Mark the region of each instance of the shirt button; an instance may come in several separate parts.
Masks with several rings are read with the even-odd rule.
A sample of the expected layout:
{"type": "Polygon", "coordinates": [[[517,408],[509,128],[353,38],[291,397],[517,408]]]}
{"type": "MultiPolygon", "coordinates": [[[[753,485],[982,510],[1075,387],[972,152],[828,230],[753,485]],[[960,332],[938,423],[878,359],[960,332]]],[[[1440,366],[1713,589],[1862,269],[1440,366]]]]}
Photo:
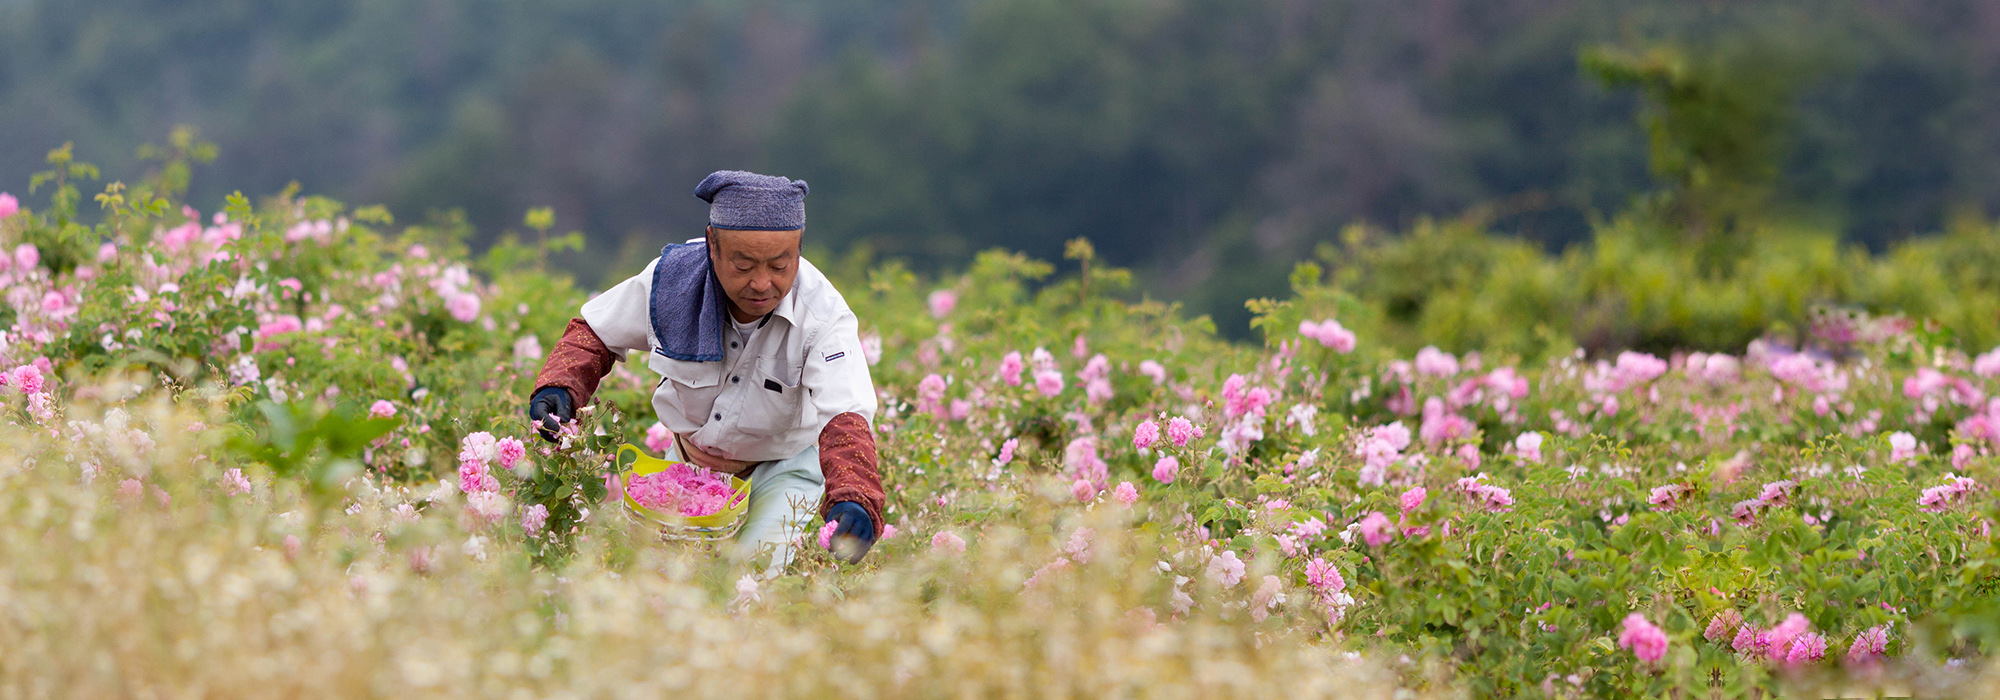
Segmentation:
{"type": "Polygon", "coordinates": [[[739,343],[736,341],[732,341],[730,345],[731,345],[731,348],[735,348],[739,347],[739,343]]]}
{"type": "Polygon", "coordinates": [[[719,413],[715,413],[717,414],[714,414],[714,419],[719,421],[722,417],[719,413]]]}
{"type": "Polygon", "coordinates": [[[740,379],[739,377],[733,376],[731,378],[732,383],[739,383],[740,379]]]}

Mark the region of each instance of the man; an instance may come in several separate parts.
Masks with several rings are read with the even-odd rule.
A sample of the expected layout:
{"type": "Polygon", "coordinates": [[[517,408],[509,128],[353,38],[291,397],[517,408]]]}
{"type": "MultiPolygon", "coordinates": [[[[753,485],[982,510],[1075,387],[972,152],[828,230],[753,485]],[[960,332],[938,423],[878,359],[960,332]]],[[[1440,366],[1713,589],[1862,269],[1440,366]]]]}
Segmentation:
{"type": "Polygon", "coordinates": [[[853,314],[829,280],[800,255],[807,183],[740,171],[716,171],[701,182],[694,194],[711,204],[705,238],[668,246],[644,270],[584,304],[547,359],[530,400],[529,414],[548,439],[560,421],[574,421],[575,408],[589,403],[602,377],[629,351],[645,351],[649,367],[662,376],[651,400],[661,423],[675,435],[668,457],[752,479],[748,514],[735,539],[734,556],[743,560],[771,547],[773,572],[791,561],[793,540],[803,533],[814,509],[828,522],[838,523],[836,551],[856,562],[882,533],[884,499],[870,423],[878,405],[853,314]]]}

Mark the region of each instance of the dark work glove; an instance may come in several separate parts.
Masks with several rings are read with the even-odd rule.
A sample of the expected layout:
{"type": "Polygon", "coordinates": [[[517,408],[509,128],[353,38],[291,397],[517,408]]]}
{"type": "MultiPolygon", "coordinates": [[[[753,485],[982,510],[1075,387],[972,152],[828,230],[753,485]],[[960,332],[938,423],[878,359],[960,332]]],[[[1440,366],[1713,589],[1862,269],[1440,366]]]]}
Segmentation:
{"type": "Polygon", "coordinates": [[[528,415],[535,424],[538,432],[544,440],[553,443],[559,442],[560,423],[575,422],[575,412],[571,397],[566,388],[552,386],[539,389],[532,396],[528,409],[528,415]]]}
{"type": "Polygon", "coordinates": [[[852,502],[838,502],[829,507],[826,515],[827,521],[839,523],[832,537],[835,556],[849,555],[844,557],[848,563],[856,563],[866,554],[875,542],[875,526],[863,505],[852,502]]]}

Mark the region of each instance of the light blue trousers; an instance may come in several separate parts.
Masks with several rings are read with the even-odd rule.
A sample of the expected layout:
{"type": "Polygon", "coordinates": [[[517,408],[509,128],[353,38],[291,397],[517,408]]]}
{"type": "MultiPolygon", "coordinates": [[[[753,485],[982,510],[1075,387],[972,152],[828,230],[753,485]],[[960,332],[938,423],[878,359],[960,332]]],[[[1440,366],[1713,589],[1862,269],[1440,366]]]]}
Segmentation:
{"type": "MultiPolygon", "coordinates": [[[[812,526],[817,517],[824,492],[824,478],[819,463],[817,446],[813,445],[792,458],[758,463],[751,475],[752,484],[743,524],[734,537],[731,547],[732,558],[738,561],[760,560],[767,551],[769,558],[761,577],[768,578],[780,574],[795,555],[794,542],[814,542],[812,526]]],[[[670,446],[667,459],[681,460],[676,449],[670,446]]]]}

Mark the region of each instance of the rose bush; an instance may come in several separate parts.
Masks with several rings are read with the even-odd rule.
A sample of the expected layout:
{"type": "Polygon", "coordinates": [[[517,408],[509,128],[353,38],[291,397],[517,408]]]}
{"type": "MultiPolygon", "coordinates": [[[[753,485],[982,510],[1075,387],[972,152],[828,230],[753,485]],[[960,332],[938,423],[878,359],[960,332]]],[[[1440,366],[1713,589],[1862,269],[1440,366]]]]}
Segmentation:
{"type": "Polygon", "coordinates": [[[0,657],[7,684],[33,689],[59,673],[107,695],[164,687],[299,689],[312,694],[496,693],[507,688],[706,687],[723,668],[778,689],[819,671],[684,650],[754,640],[786,664],[847,664],[854,687],[941,695],[971,687],[1142,693],[1356,695],[1395,685],[1424,692],[1595,697],[1773,693],[1785,685],[1872,684],[1966,692],[2000,634],[1993,501],[2000,427],[2000,351],[1970,354],[1914,324],[1869,320],[1886,331],[1801,349],[1761,340],[1738,354],[1555,353],[1546,363],[1428,347],[1407,355],[1342,325],[1359,303],[1301,264],[1291,299],[1255,302],[1262,345],[1229,343],[1170,303],[1125,300],[1130,274],[1098,265],[1087,242],[1070,245],[1077,273],[999,250],[938,281],[856,258],[827,266],[861,319],[882,406],[877,420],[892,533],[860,567],[810,553],[775,580],[743,576],[708,543],[665,541],[612,500],[615,446],[657,444],[646,376],[624,361],[559,445],[536,440],[521,410],[542,355],[587,294],[536,264],[546,250],[506,241],[471,260],[461,226],[393,224],[385,212],[291,193],[201,213],[156,187],[108,188],[95,223],[82,222],[76,181],[88,171],[54,158],[49,204],[0,217],[0,371],[0,557],[0,636],[27,642],[0,657]],[[857,639],[850,662],[825,656],[857,639]]]}

